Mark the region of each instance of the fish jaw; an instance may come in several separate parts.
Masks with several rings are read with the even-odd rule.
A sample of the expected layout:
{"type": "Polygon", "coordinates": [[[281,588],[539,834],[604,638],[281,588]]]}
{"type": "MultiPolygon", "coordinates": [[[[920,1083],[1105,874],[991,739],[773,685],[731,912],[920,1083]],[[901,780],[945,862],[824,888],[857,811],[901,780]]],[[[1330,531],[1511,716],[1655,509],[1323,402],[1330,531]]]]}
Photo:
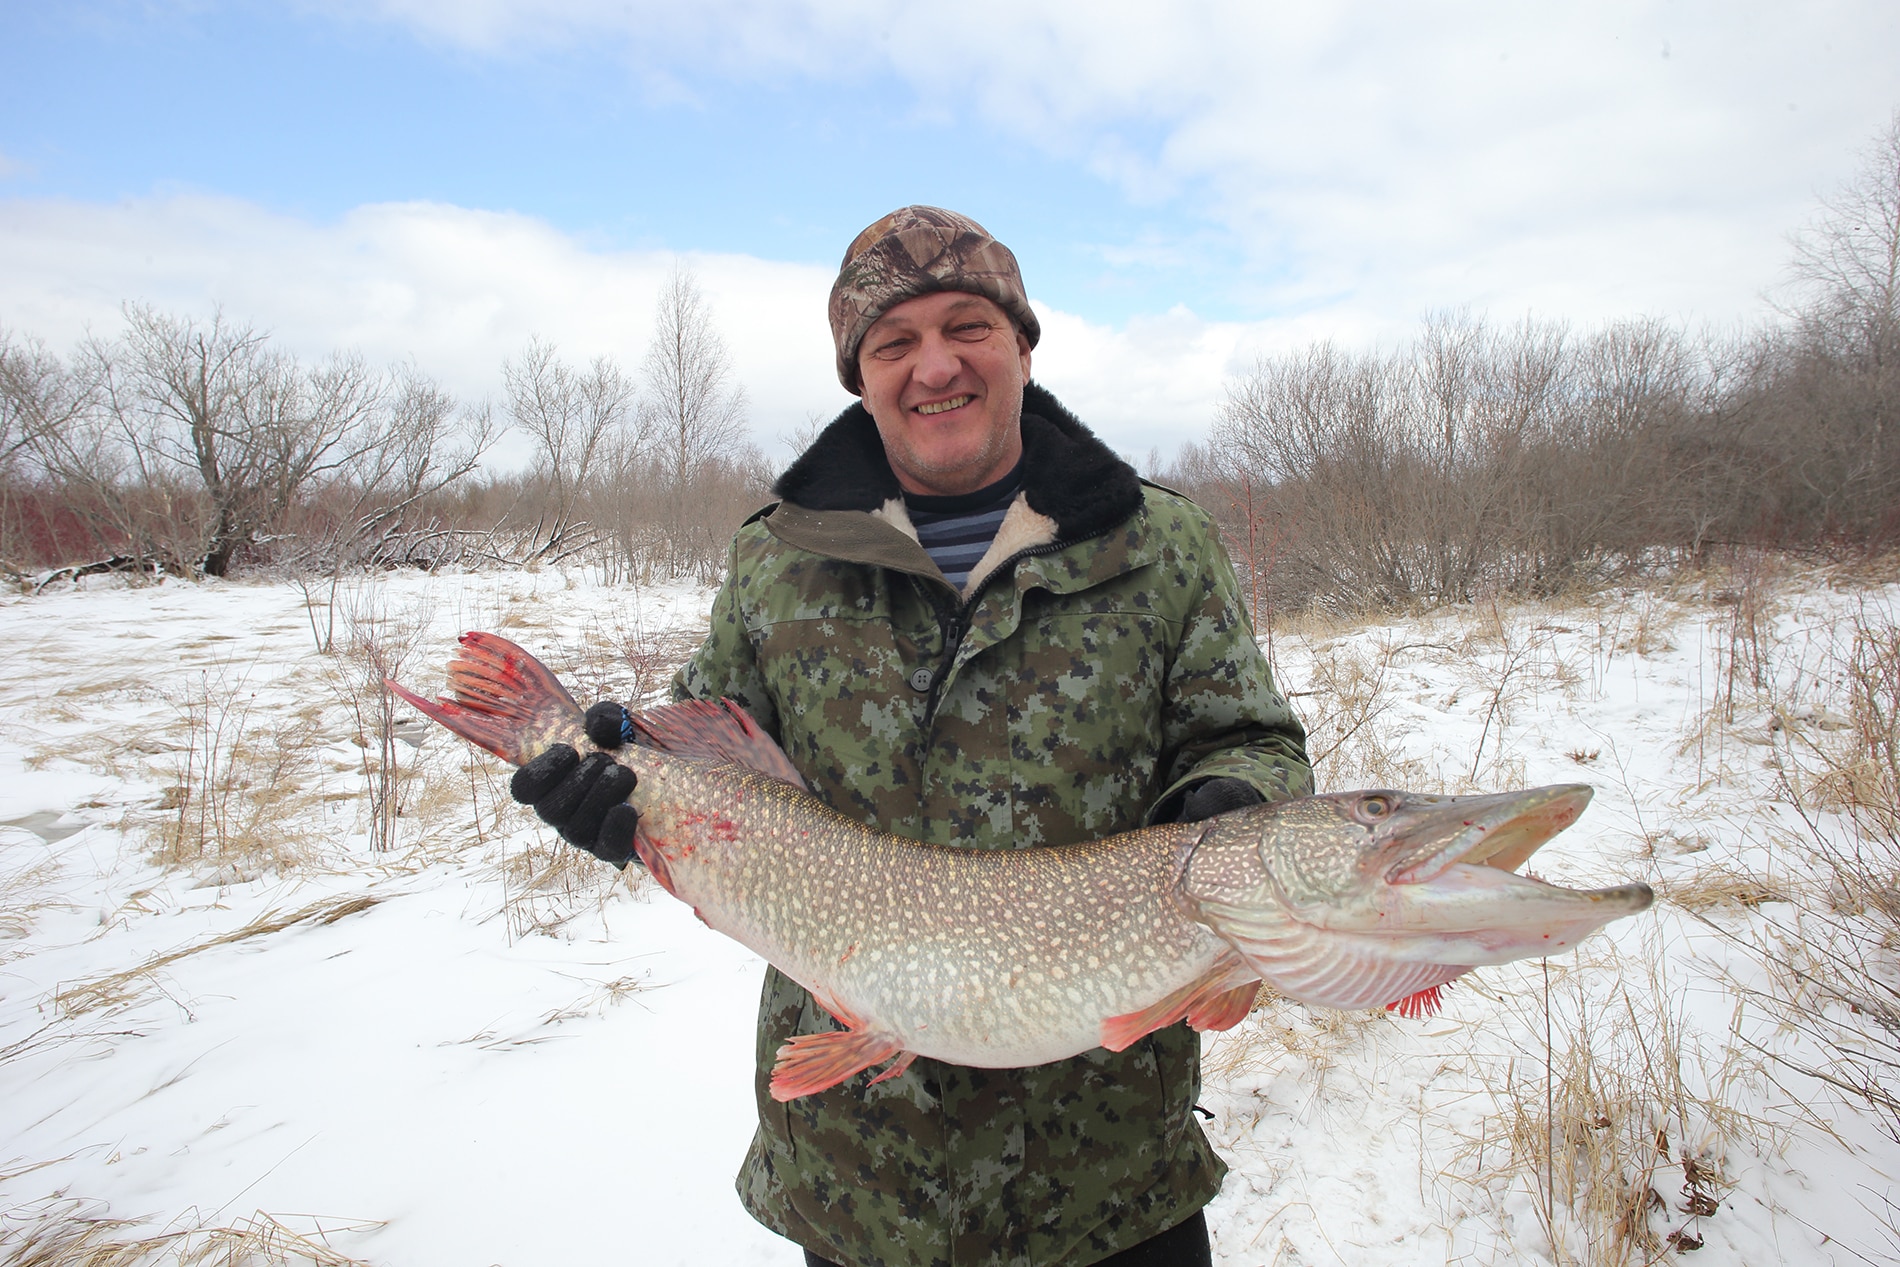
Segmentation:
{"type": "Polygon", "coordinates": [[[1262,835],[1261,862],[1273,878],[1276,895],[1294,919],[1331,931],[1377,934],[1387,932],[1467,932],[1498,922],[1552,917],[1568,891],[1518,877],[1520,884],[1487,885],[1488,876],[1468,874],[1481,868],[1505,877],[1578,816],[1593,794],[1588,785],[1559,785],[1484,796],[1440,796],[1382,790],[1314,797],[1300,817],[1262,835]]]}
{"type": "Polygon", "coordinates": [[[1376,828],[1374,859],[1390,883],[1397,885],[1429,881],[1451,865],[1482,863],[1508,872],[1517,870],[1538,848],[1578,819],[1594,794],[1587,784],[1562,784],[1491,795],[1446,797],[1398,793],[1389,821],[1376,828]]]}
{"type": "Polygon", "coordinates": [[[1390,791],[1332,794],[1224,815],[1185,847],[1178,892],[1185,910],[1225,938],[1276,990],[1300,1001],[1335,1007],[1376,1006],[1453,979],[1476,967],[1568,950],[1604,924],[1648,908],[1654,897],[1645,884],[1577,891],[1513,873],[1535,850],[1578,817],[1592,791],[1585,785],[1562,785],[1482,797],[1438,797],[1390,791]]]}
{"type": "Polygon", "coordinates": [[[1569,949],[1591,933],[1613,921],[1648,909],[1654,894],[1647,884],[1633,883],[1591,890],[1570,889],[1486,865],[1453,863],[1427,881],[1390,886],[1367,934],[1392,937],[1397,953],[1410,960],[1475,966],[1503,963],[1569,949]]]}

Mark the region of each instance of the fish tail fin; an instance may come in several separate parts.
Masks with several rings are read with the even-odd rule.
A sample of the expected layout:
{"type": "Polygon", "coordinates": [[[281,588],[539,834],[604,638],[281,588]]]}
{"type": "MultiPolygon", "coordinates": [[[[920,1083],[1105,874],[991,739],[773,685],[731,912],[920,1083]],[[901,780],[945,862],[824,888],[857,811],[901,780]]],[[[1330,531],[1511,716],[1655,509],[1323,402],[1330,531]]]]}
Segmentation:
{"type": "Polygon", "coordinates": [[[1442,993],[1449,988],[1449,983],[1440,983],[1417,991],[1399,1000],[1386,1005],[1386,1011],[1395,1011],[1401,1016],[1408,1019],[1419,1019],[1439,1013],[1443,1005],[1442,993]]]}
{"type": "Polygon", "coordinates": [[[739,764],[805,789],[805,781],[780,747],[739,704],[729,699],[716,701],[692,700],[651,708],[632,717],[638,741],[675,756],[739,764]]]}
{"type": "Polygon", "coordinates": [[[524,764],[556,741],[578,745],[585,736],[584,716],[577,704],[548,669],[520,646],[496,635],[472,630],[459,638],[461,647],[448,666],[450,696],[430,702],[387,678],[384,685],[422,713],[477,746],[516,765],[524,764]]]}

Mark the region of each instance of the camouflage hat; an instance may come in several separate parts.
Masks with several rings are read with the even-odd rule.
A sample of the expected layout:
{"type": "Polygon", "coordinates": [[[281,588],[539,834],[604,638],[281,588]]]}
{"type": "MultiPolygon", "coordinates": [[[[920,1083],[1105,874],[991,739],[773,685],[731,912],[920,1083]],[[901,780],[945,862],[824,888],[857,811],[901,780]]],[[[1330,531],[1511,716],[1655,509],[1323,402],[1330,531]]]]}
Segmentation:
{"type": "Polygon", "coordinates": [[[972,219],[940,208],[913,204],[890,213],[863,230],[848,247],[829,298],[829,317],[834,337],[840,382],[855,395],[860,389],[856,354],[867,329],[885,312],[906,300],[937,291],[965,291],[987,297],[1005,310],[1033,347],[1040,338],[1040,324],[1030,307],[1014,254],[972,219]]]}

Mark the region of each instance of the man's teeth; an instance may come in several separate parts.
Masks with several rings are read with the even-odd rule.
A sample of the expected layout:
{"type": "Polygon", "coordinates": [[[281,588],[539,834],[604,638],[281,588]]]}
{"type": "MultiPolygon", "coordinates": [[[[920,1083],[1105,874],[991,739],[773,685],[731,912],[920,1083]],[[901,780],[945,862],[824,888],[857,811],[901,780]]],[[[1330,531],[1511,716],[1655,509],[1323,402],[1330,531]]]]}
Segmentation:
{"type": "Polygon", "coordinates": [[[924,404],[917,406],[917,412],[927,415],[932,415],[960,407],[970,402],[974,396],[964,394],[944,401],[931,404],[924,404]]]}

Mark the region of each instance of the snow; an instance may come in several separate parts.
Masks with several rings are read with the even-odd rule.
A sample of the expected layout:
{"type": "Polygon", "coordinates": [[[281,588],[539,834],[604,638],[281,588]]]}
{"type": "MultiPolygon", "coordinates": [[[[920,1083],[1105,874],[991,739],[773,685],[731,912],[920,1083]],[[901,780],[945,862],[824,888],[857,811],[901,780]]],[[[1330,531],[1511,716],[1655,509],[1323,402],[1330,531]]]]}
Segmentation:
{"type": "MultiPolygon", "coordinates": [[[[554,571],[394,577],[303,590],[286,582],[129,585],[106,578],[0,604],[0,1209],[19,1228],[58,1195],[155,1229],[236,1224],[260,1210],[363,1261],[408,1266],[587,1262],[799,1264],[797,1249],[750,1222],[730,1186],[752,1130],[751,1027],[763,964],[639,878],[579,861],[505,796],[505,770],[442,732],[399,731],[405,783],[394,848],[372,851],[359,713],[374,707],[367,662],[349,649],[374,631],[409,685],[433,691],[458,630],[494,628],[544,656],[581,697],[652,693],[705,627],[711,591],[687,585],[612,586],[554,571]]],[[[1663,1131],[1669,1152],[1634,1162],[1666,1205],[1637,1216],[1655,1238],[1681,1229],[1702,1240],[1699,1263],[1846,1263],[1892,1257],[1900,1152],[1868,1108],[1773,1059],[1806,1055],[1755,949],[1767,918],[1794,919],[1786,901],[1752,907],[1696,899],[1713,875],[1809,884],[1801,820],[1777,787],[1798,746],[1841,725],[1840,645],[1857,614],[1900,607],[1900,589],[1792,576],[1739,642],[1740,608],[1703,588],[1608,594],[1562,606],[1479,607],[1353,627],[1281,629],[1272,654],[1320,744],[1347,735],[1321,768],[1328,788],[1384,783],[1451,791],[1588,780],[1598,789],[1590,811],[1534,860],[1540,876],[1577,887],[1646,878],[1667,899],[1560,958],[1482,970],[1449,992],[1444,1013],[1419,1020],[1271,1005],[1207,1045],[1206,1127],[1233,1170],[1210,1214],[1220,1264],[1620,1262],[1587,1219],[1558,1210],[1554,1248],[1539,1165],[1523,1162],[1524,1114],[1597,1096],[1631,1139],[1663,1131]],[[1732,722],[1709,720],[1755,651],[1769,658],[1763,687],[1744,682],[1732,722]],[[1714,1198],[1714,1214],[1686,1212],[1691,1186],[1714,1198]]]]}

